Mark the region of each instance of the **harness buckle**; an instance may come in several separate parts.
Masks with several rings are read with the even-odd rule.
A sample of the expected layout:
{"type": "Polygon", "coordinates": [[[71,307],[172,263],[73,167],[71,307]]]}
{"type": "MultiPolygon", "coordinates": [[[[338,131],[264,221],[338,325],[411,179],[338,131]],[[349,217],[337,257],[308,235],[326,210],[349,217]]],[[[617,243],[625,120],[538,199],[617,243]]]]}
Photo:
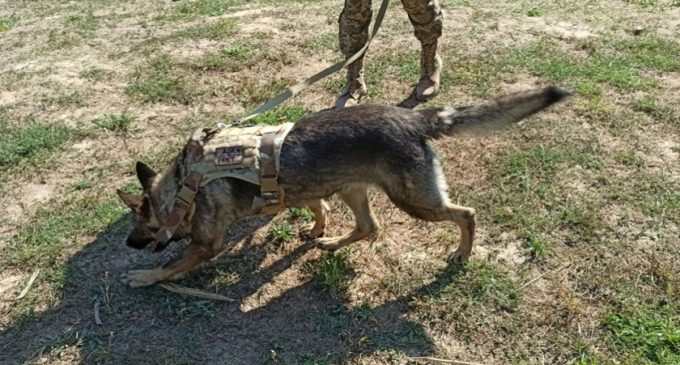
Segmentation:
{"type": "Polygon", "coordinates": [[[264,200],[267,205],[270,205],[279,204],[280,200],[280,195],[278,192],[272,191],[264,191],[266,192],[261,192],[262,199],[264,200]]]}

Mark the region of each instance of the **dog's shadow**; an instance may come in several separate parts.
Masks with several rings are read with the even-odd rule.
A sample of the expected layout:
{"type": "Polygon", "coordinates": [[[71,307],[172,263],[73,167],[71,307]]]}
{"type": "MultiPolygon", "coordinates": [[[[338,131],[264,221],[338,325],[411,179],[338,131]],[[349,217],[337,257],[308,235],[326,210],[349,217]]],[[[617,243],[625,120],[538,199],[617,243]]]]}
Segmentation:
{"type": "MultiPolygon", "coordinates": [[[[53,360],[65,357],[71,361],[85,364],[188,363],[243,364],[281,363],[286,364],[344,363],[377,352],[399,352],[411,356],[426,356],[434,353],[434,344],[424,328],[417,322],[409,319],[409,302],[414,298],[436,294],[460,273],[461,267],[452,264],[438,274],[433,282],[406,295],[373,308],[367,307],[350,308],[347,302],[322,290],[313,281],[307,280],[252,310],[244,311],[240,303],[218,302],[174,294],[157,287],[138,289],[127,288],[119,279],[120,274],[132,268],[152,265],[152,255],[127,248],[122,242],[129,223],[129,217],[125,216],[110,226],[68,261],[60,300],[49,309],[15,321],[0,333],[0,364],[28,363],[45,356],[53,360]],[[100,316],[95,318],[95,306],[100,316]]],[[[217,271],[230,270],[232,279],[220,292],[239,301],[255,293],[316,247],[307,241],[296,247],[286,255],[258,270],[267,255],[268,245],[244,245],[239,257],[229,256],[220,259],[208,269],[192,276],[189,280],[215,280],[217,271]]],[[[253,236],[240,237],[249,242],[253,236]]],[[[263,223],[255,222],[251,228],[263,223]]]]}

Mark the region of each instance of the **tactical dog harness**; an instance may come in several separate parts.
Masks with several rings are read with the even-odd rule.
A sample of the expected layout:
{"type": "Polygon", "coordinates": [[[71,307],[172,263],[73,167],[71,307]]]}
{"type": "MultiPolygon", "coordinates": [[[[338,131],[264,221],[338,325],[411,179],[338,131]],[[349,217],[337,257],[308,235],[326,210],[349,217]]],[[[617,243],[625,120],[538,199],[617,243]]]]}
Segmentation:
{"type": "Polygon", "coordinates": [[[243,128],[228,128],[223,126],[212,129],[198,129],[185,147],[184,163],[188,172],[177,194],[169,215],[155,236],[155,251],[164,248],[191,209],[198,190],[212,181],[221,178],[235,178],[260,186],[260,196],[255,197],[252,204],[253,212],[261,214],[274,214],[284,209],[284,192],[278,184],[279,158],[283,142],[293,125],[291,122],[275,126],[259,126],[243,128]]]}
{"type": "MultiPolygon", "coordinates": [[[[253,200],[254,211],[264,214],[276,213],[284,208],[283,199],[283,191],[278,185],[278,159],[282,143],[293,124],[288,123],[280,126],[271,126],[240,128],[198,129],[186,147],[190,169],[175,199],[174,204],[165,222],[155,235],[155,241],[151,244],[158,250],[164,248],[191,209],[198,189],[215,179],[226,177],[236,178],[259,185],[261,195],[253,200]]],[[[373,28],[364,46],[344,62],[339,62],[317,73],[305,80],[286,89],[247,115],[235,121],[232,126],[239,125],[261,114],[274,108],[316,82],[353,63],[365,53],[381,25],[389,4],[389,0],[382,0],[373,28]]]]}

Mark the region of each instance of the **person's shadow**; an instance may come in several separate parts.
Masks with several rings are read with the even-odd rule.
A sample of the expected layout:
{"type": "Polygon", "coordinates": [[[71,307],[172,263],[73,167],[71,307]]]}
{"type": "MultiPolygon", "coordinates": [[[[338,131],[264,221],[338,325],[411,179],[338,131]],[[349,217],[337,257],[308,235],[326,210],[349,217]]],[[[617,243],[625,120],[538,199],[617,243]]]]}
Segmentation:
{"type": "MultiPolygon", "coordinates": [[[[152,264],[150,255],[129,249],[122,243],[129,224],[129,217],[125,216],[109,227],[68,261],[60,301],[49,309],[17,321],[0,333],[0,364],[24,364],[48,355],[53,359],[63,357],[70,363],[97,364],[250,364],[275,363],[288,364],[343,363],[355,358],[381,351],[396,351],[411,356],[425,356],[434,354],[434,344],[420,323],[408,319],[409,301],[414,298],[435,295],[458,276],[463,268],[452,264],[438,274],[433,282],[412,292],[373,308],[367,306],[351,308],[341,296],[331,295],[309,280],[252,310],[243,311],[238,301],[251,295],[267,284],[314,248],[313,243],[301,243],[288,254],[262,269],[258,269],[267,255],[267,244],[253,244],[246,228],[235,239],[244,239],[243,249],[236,255],[226,255],[189,277],[189,281],[215,280],[218,273],[229,271],[233,280],[220,289],[219,293],[238,300],[234,303],[213,301],[170,293],[156,286],[142,289],[130,289],[119,280],[120,274],[130,269],[152,264]],[[95,305],[100,316],[95,319],[95,305]]],[[[264,223],[255,221],[248,226],[252,230],[264,223]]]]}

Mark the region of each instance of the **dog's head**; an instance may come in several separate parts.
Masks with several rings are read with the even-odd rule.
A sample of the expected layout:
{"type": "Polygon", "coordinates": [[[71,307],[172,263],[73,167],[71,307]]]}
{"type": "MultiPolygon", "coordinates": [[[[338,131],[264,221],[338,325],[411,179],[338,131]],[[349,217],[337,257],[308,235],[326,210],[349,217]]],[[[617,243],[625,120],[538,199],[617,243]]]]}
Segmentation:
{"type": "MultiPolygon", "coordinates": [[[[160,192],[165,189],[161,189],[158,175],[155,171],[145,164],[137,161],[136,168],[137,177],[143,189],[143,194],[140,195],[127,193],[123,191],[119,190],[117,192],[122,201],[131,209],[134,217],[134,223],[133,228],[126,241],[127,246],[137,249],[144,249],[150,244],[155,241],[155,237],[161,227],[167,213],[161,207],[165,205],[161,200],[165,198],[160,192]]],[[[177,240],[182,238],[187,234],[181,233],[186,231],[185,227],[180,227],[171,240],[177,240]]],[[[165,247],[160,245],[156,248],[161,249],[165,247]]]]}

